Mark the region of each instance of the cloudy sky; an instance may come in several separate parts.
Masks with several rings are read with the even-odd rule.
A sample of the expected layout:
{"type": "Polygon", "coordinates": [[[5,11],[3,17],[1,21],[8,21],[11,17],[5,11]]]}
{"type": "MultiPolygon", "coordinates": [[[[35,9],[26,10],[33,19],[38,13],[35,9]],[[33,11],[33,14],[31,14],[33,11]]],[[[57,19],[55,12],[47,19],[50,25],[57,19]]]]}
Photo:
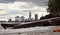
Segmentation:
{"type": "Polygon", "coordinates": [[[30,11],[32,14],[33,19],[34,17],[35,16],[33,15],[38,14],[39,18],[42,16],[43,13],[44,16],[48,14],[46,11],[47,7],[47,4],[48,0],[0,0],[0,19],[10,19],[8,18],[14,19],[15,16],[25,16],[23,17],[28,18],[29,14],[30,11]]]}

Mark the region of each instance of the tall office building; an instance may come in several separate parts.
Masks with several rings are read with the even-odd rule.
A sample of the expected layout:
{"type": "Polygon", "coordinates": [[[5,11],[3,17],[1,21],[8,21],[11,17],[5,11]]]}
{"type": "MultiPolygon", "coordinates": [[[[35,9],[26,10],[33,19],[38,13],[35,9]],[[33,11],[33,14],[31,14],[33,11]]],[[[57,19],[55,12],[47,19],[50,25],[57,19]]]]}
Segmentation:
{"type": "Polygon", "coordinates": [[[38,20],[38,16],[39,15],[35,14],[35,20],[38,20]]]}
{"type": "Polygon", "coordinates": [[[31,12],[29,12],[29,20],[31,20],[31,12]]]}

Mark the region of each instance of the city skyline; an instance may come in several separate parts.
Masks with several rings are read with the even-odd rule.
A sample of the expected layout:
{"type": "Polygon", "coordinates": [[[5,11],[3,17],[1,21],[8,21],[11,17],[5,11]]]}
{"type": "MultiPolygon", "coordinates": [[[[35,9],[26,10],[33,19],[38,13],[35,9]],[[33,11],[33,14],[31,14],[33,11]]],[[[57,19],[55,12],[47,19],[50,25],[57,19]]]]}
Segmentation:
{"type": "MultiPolygon", "coordinates": [[[[8,19],[7,20],[8,21],[23,21],[27,19],[29,21],[33,20],[37,20],[41,19],[37,17],[39,17],[38,14],[34,14],[34,18],[32,18],[32,15],[30,11],[29,14],[28,18],[25,18],[25,16],[18,16],[18,15],[14,17],[14,20],[10,18],[8,19]]],[[[7,21],[5,20],[3,20],[3,21],[7,21]]],[[[0,19],[0,21],[1,21],[1,20],[0,19]]]]}
{"type": "MultiPolygon", "coordinates": [[[[32,14],[30,11],[27,18],[25,16],[23,16],[25,19],[29,19],[30,18],[32,19],[33,18],[35,20],[35,16],[36,14],[33,15],[32,14]],[[34,16],[34,17],[31,17],[34,16]]],[[[12,19],[14,22],[16,16],[15,17],[6,17],[7,19],[2,19],[2,21],[5,21],[5,20],[8,21],[8,19],[12,19]]],[[[40,19],[42,17],[42,15],[44,16],[43,14],[41,15],[40,17],[39,14],[37,14],[38,15],[38,19],[40,19]]],[[[17,16],[22,17],[23,17],[18,15],[17,16]]],[[[2,17],[5,18],[5,17],[2,17]]],[[[1,22],[1,19],[0,19],[1,22]]],[[[1,18],[1,17],[0,17],[1,18]]]]}
{"type": "Polygon", "coordinates": [[[10,19],[8,18],[14,19],[15,16],[26,16],[24,17],[28,18],[28,15],[30,11],[32,12],[32,16],[34,19],[34,14],[38,14],[39,18],[38,16],[39,19],[42,15],[43,14],[44,16],[48,14],[46,10],[47,9],[47,5],[46,5],[48,1],[49,0],[6,0],[8,1],[4,0],[0,0],[0,19],[10,19]],[[43,13],[43,12],[44,12],[45,13],[43,13]]]}

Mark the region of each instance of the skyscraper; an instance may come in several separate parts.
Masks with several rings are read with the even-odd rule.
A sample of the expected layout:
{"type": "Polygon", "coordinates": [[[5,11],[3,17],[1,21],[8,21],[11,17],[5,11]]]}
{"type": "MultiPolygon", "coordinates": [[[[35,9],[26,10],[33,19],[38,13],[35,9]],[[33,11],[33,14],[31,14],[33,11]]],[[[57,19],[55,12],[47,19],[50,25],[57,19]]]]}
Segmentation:
{"type": "Polygon", "coordinates": [[[35,20],[38,20],[38,16],[39,15],[35,14],[35,20]]]}
{"type": "Polygon", "coordinates": [[[31,20],[31,12],[29,12],[29,20],[31,20]]]}

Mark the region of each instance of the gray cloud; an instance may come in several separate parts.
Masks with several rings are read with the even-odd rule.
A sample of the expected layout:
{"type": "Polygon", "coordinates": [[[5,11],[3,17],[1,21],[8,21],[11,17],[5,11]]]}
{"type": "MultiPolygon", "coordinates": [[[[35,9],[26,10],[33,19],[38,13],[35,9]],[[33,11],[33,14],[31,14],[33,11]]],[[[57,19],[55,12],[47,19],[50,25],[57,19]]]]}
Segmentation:
{"type": "Polygon", "coordinates": [[[47,2],[49,0],[0,0],[0,3],[11,3],[17,1],[28,2],[38,2],[42,3],[43,2],[47,2]]]}
{"type": "Polygon", "coordinates": [[[25,2],[30,2],[34,4],[35,5],[43,7],[47,7],[48,0],[20,0],[18,1],[25,2]]]}
{"type": "Polygon", "coordinates": [[[47,5],[48,0],[0,0],[0,3],[9,3],[20,2],[31,2],[35,4],[41,6],[39,5],[44,6],[46,3],[47,5]]]}
{"type": "Polygon", "coordinates": [[[17,0],[0,0],[0,3],[12,3],[16,1],[17,0]]]}

